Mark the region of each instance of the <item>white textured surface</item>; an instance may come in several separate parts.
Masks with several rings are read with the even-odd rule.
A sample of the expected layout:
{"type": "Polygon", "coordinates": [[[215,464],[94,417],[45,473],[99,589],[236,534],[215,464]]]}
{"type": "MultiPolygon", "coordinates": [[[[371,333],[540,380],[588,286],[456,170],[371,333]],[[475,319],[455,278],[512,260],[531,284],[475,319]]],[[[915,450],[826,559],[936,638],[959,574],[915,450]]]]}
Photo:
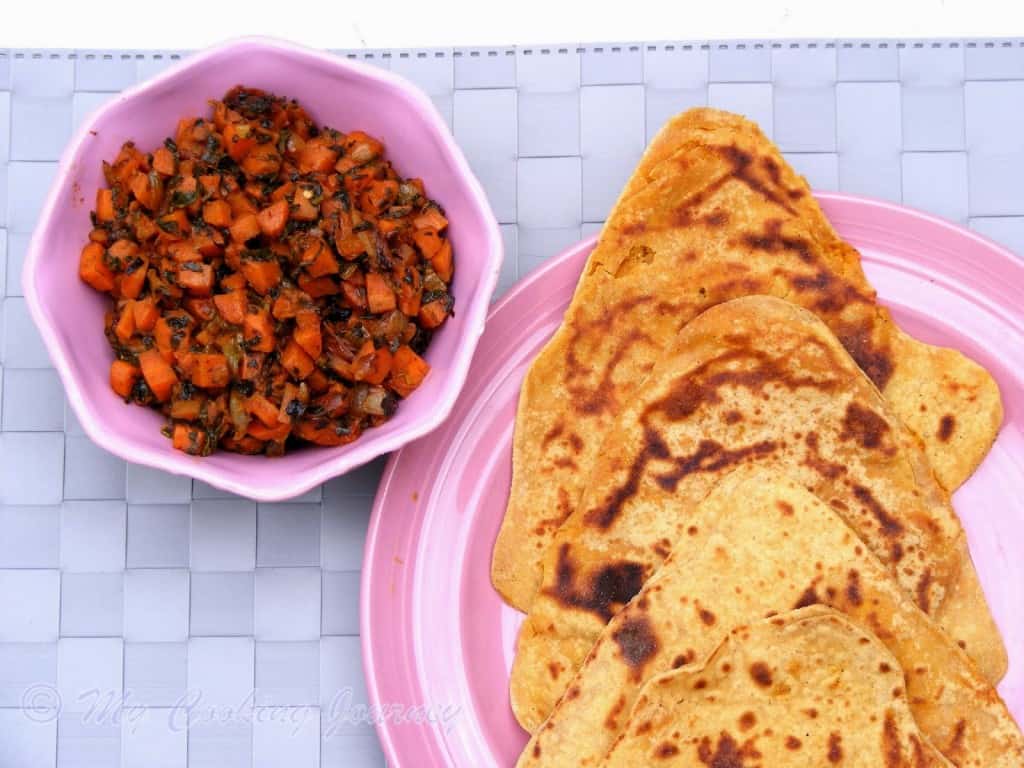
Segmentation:
{"type": "MultiPolygon", "coordinates": [[[[358,636],[358,584],[369,511],[381,461],[285,504],[258,504],[108,456],[90,443],[71,414],[20,297],[21,264],[36,214],[71,126],[119,90],[165,66],[179,54],[0,52],[0,741],[0,767],[82,766],[168,768],[187,766],[372,766],[384,763],[375,732],[358,710],[366,701],[358,636]]],[[[726,106],[756,117],[815,187],[867,193],[911,204],[971,226],[1019,251],[1024,244],[1024,48],[1019,41],[751,43],[565,46],[358,52],[350,55],[404,73],[427,91],[448,120],[489,195],[507,244],[500,291],[579,237],[595,232],[646,142],[666,117],[696,103],[726,106]]]]}

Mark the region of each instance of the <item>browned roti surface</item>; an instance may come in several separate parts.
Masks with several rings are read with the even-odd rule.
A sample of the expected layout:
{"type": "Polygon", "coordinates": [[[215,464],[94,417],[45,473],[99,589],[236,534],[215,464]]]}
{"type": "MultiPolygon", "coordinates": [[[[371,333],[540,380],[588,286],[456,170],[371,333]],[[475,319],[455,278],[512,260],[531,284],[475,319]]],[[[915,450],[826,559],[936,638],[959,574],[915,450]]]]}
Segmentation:
{"type": "MultiPolygon", "coordinates": [[[[552,713],[522,753],[518,768],[598,766],[613,743],[625,733],[633,738],[641,724],[634,713],[632,734],[626,726],[645,682],[672,669],[703,662],[730,629],[769,615],[823,603],[841,612],[877,636],[898,661],[871,673],[901,691],[923,733],[960,768],[1007,768],[1024,765],[1024,740],[1001,699],[970,658],[904,594],[886,569],[836,513],[797,482],[761,467],[740,468],[722,480],[692,513],[684,539],[633,600],[608,623],[552,713]]],[[[815,728],[832,722],[833,708],[816,707],[819,717],[805,723],[800,707],[790,706],[793,723],[815,728]]],[[[754,733],[753,724],[768,725],[762,712],[753,720],[743,719],[745,739],[754,733]]],[[[763,660],[776,665],[778,658],[771,653],[763,660]]],[[[807,765],[824,764],[807,758],[807,765]]]]}
{"type": "Polygon", "coordinates": [[[697,108],[672,119],[654,140],[620,197],[588,262],[561,327],[533,363],[522,387],[515,431],[512,488],[506,515],[494,550],[491,579],[509,604],[527,611],[541,580],[540,562],[559,525],[575,510],[589,480],[604,436],[637,395],[637,387],[682,326],[713,304],[744,295],[771,294],[805,306],[823,319],[888,400],[895,414],[920,437],[941,485],[951,491],[967,478],[989,449],[1002,420],[1001,401],[994,381],[985,370],[958,352],[922,344],[903,333],[877,299],[861,268],[858,252],[837,237],[806,186],[755,125],[736,115],[697,108]]]}
{"type": "Polygon", "coordinates": [[[681,768],[685,766],[803,768],[807,766],[841,765],[850,768],[934,768],[951,765],[921,732],[903,695],[902,669],[884,645],[843,616],[827,609],[809,608],[735,629],[704,663],[674,671],[648,683],[618,743],[601,765],[611,768],[653,765],[681,768]]]}
{"type": "Polygon", "coordinates": [[[788,474],[827,502],[887,566],[907,595],[962,644],[991,681],[998,681],[1006,670],[1006,655],[973,568],[962,528],[945,492],[935,480],[918,438],[903,426],[876,389],[817,315],[788,302],[768,296],[750,296],[716,305],[686,325],[609,432],[579,507],[560,527],[544,558],[544,579],[519,636],[511,681],[512,707],[520,723],[531,733],[545,718],[606,623],[631,599],[674,547],[685,547],[693,510],[721,478],[738,466],[756,464],[788,474]]]}

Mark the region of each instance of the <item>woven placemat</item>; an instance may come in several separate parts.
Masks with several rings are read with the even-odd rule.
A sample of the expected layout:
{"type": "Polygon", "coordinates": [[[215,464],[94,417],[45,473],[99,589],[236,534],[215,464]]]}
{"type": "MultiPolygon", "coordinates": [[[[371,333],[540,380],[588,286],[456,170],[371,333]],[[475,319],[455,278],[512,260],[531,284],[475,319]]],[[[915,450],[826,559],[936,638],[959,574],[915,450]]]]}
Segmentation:
{"type": "MultiPolygon", "coordinates": [[[[20,289],[21,264],[39,208],[71,130],[91,109],[185,55],[180,52],[0,51],[0,663],[0,768],[60,766],[211,766],[367,766],[384,764],[366,705],[358,636],[358,586],[363,539],[381,461],[286,504],[255,504],[191,481],[127,464],[93,446],[66,407],[62,389],[30,321],[20,289]]],[[[499,294],[549,256],[597,229],[649,138],[670,114],[704,103],[745,113],[760,123],[815,188],[873,195],[927,210],[969,226],[1024,254],[1024,40],[962,41],[763,41],[338,52],[404,74],[431,95],[487,190],[504,235],[506,254],[499,294]]]]}

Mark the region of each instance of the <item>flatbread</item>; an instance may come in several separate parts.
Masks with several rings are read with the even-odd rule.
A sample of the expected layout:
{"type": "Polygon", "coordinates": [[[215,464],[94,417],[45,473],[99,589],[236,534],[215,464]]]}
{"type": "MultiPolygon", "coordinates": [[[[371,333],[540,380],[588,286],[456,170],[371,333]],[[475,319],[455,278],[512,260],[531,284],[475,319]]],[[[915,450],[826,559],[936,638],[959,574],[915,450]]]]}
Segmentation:
{"type": "Polygon", "coordinates": [[[904,696],[903,671],[888,650],[876,638],[831,609],[807,608],[734,630],[704,663],[683,668],[651,680],[645,687],[621,737],[602,765],[608,768],[634,768],[643,764],[676,768],[703,765],[800,768],[841,764],[847,768],[934,768],[953,765],[921,733],[904,696]]]}
{"type": "Polygon", "coordinates": [[[605,435],[637,396],[637,387],[685,323],[715,304],[744,295],[771,294],[797,303],[819,314],[886,397],[896,415],[920,437],[941,485],[951,492],[967,478],[989,450],[1003,418],[997,384],[985,370],[959,352],[923,344],[902,332],[876,298],[862,271],[858,252],[838,237],[801,179],[754,124],[734,114],[697,108],[670,120],[651,144],[615,206],[588,261],[562,325],[532,364],[522,386],[514,438],[512,486],[506,514],[493,552],[492,583],[508,604],[527,611],[540,585],[542,557],[561,523],[575,510],[594,467],[605,435]]]}
{"type": "Polygon", "coordinates": [[[624,730],[644,682],[674,669],[704,660],[730,628],[774,614],[818,604],[828,604],[873,632],[886,646],[906,672],[904,696],[923,732],[960,768],[999,768],[1024,765],[1024,739],[1001,699],[970,658],[905,595],[880,562],[833,510],[795,481],[760,467],[745,467],[729,475],[697,506],[685,535],[688,544],[677,547],[638,595],[606,626],[558,705],[521,755],[518,768],[597,765],[624,730]]]}
{"type": "Polygon", "coordinates": [[[893,414],[883,398],[818,316],[793,304],[768,296],[751,296],[719,304],[686,325],[610,431],[581,504],[559,530],[545,557],[543,585],[521,630],[511,681],[512,707],[520,723],[531,733],[549,712],[606,623],[638,590],[675,546],[683,546],[694,507],[722,477],[738,465],[761,464],[789,475],[830,504],[890,570],[908,595],[968,650],[990,681],[998,681],[1006,670],[1006,655],[971,562],[964,533],[945,492],[935,480],[919,441],[893,414]]]}

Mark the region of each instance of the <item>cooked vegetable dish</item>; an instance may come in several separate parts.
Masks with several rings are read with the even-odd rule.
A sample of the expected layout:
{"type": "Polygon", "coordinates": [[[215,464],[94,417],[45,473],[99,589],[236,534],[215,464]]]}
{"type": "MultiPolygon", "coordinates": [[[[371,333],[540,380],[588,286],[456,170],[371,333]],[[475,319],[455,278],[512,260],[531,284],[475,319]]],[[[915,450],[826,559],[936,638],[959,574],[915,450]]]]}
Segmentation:
{"type": "Polygon", "coordinates": [[[80,279],[114,298],[104,331],[117,356],[110,369],[110,385],[126,401],[156,408],[170,420],[165,430],[177,450],[206,456],[219,447],[241,453],[279,455],[291,444],[341,445],[356,440],[365,429],[384,422],[427,375],[429,367],[421,356],[435,331],[452,313],[453,254],[443,210],[426,196],[422,180],[400,178],[385,156],[383,143],[363,132],[318,128],[298,103],[240,85],[212,104],[212,118],[185,118],[179,122],[174,137],[149,154],[127,141],[113,162],[102,167],[107,186],[98,190],[89,241],[81,253],[80,279]]]}

